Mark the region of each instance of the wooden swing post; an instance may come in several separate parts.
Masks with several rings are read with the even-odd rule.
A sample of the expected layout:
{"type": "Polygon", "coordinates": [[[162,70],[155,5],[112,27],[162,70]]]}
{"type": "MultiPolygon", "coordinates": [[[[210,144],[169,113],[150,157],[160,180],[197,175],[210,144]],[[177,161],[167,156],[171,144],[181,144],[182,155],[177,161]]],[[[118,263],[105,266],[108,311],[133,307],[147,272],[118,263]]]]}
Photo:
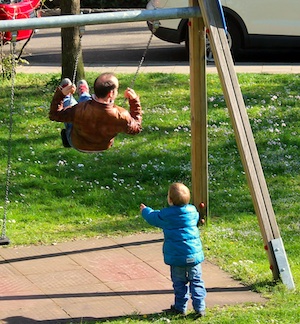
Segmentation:
{"type": "MultiPolygon", "coordinates": [[[[190,60],[190,77],[191,123],[192,146],[191,147],[192,181],[192,196],[193,204],[198,208],[202,220],[207,222],[208,208],[208,186],[207,182],[208,176],[208,156],[207,133],[207,104],[206,69],[205,40],[206,36],[204,23],[201,17],[191,18],[189,22],[189,38],[190,60]]],[[[189,0],[190,6],[197,6],[198,4],[196,0],[189,0]]]]}

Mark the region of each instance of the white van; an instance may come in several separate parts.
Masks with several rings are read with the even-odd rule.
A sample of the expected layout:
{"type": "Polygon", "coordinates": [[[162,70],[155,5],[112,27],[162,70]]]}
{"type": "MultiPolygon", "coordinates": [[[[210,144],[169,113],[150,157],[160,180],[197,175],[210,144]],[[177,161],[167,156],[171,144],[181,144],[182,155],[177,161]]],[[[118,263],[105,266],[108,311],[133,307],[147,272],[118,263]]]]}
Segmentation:
{"type": "MultiPolygon", "coordinates": [[[[300,49],[300,0],[221,0],[227,26],[229,44],[234,57],[238,57],[242,50],[249,49],[291,49],[300,49]]],[[[155,32],[155,36],[167,42],[178,43],[184,42],[188,45],[188,38],[187,19],[172,19],[159,21],[159,27],[155,32]]],[[[177,8],[189,6],[189,0],[150,0],[147,5],[147,9],[151,10],[157,8],[177,8]]],[[[212,57],[210,48],[208,43],[207,48],[207,57],[209,61],[212,57]]],[[[152,30],[152,23],[148,22],[149,29],[152,30]]]]}

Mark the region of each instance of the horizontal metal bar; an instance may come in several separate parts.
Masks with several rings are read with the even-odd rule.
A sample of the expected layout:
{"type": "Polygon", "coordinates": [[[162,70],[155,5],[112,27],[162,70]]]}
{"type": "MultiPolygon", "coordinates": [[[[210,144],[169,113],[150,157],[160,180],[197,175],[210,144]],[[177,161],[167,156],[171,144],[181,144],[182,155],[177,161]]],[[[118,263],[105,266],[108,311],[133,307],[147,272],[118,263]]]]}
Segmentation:
{"type": "Polygon", "coordinates": [[[186,7],[182,8],[174,8],[150,10],[135,10],[112,12],[75,15],[64,15],[48,17],[24,19],[6,20],[0,20],[0,31],[14,31],[32,29],[54,28],[63,27],[61,28],[69,27],[90,25],[103,24],[109,24],[126,22],[145,21],[149,20],[150,21],[182,18],[197,17],[201,16],[199,7],[186,7]]]}

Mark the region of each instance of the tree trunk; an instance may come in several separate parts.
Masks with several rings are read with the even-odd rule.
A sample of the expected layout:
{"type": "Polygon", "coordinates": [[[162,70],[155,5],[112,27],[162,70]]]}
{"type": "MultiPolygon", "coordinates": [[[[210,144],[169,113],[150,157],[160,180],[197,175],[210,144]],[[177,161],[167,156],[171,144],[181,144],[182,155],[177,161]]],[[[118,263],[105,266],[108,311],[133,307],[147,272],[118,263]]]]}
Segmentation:
{"type": "MultiPolygon", "coordinates": [[[[81,46],[80,33],[79,27],[70,27],[61,29],[62,51],[62,78],[70,78],[72,82],[76,82],[81,79],[85,78],[84,66],[83,62],[81,46]],[[75,80],[73,80],[74,77],[76,61],[78,58],[77,72],[76,70],[75,80]]],[[[61,15],[80,14],[80,0],[60,0],[61,15]]]]}

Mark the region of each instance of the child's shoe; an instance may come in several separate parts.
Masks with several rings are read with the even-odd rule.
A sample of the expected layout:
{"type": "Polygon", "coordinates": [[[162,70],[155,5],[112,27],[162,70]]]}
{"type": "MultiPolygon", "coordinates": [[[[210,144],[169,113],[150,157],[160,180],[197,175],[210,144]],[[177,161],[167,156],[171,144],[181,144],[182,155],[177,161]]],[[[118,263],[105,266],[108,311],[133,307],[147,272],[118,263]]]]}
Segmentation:
{"type": "Polygon", "coordinates": [[[197,317],[201,318],[199,317],[205,317],[206,316],[206,312],[203,310],[199,311],[196,311],[196,312],[197,317]]]}
{"type": "Polygon", "coordinates": [[[163,310],[167,313],[172,314],[177,314],[175,315],[179,314],[185,316],[186,316],[186,312],[182,311],[176,309],[174,305],[171,305],[170,309],[163,310]]]}
{"type": "Polygon", "coordinates": [[[77,87],[77,92],[79,96],[79,97],[84,93],[89,93],[89,87],[86,81],[87,80],[80,80],[79,82],[78,80],[77,87]]]}

